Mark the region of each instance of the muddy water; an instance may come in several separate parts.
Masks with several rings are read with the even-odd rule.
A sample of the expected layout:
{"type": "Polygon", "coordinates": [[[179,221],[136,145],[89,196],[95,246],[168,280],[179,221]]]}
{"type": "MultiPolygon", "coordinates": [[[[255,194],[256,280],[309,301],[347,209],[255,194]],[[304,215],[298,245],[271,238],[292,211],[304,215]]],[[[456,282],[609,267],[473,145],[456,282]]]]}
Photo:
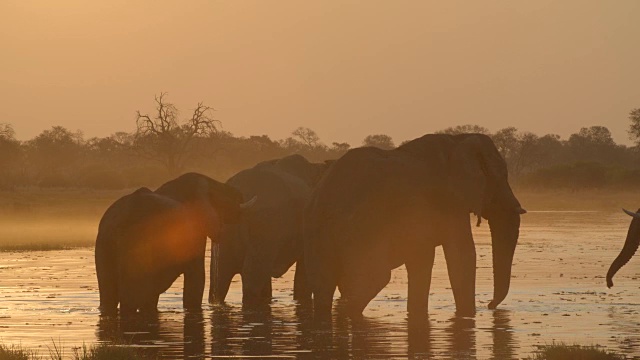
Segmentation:
{"type": "Polygon", "coordinates": [[[417,358],[436,358],[518,359],[531,354],[536,345],[557,342],[601,345],[627,355],[640,357],[640,255],[636,256],[614,279],[614,288],[606,289],[604,277],[610,263],[622,246],[630,218],[621,212],[530,212],[523,217],[520,242],[515,255],[511,292],[495,312],[485,308],[492,294],[491,251],[487,224],[475,230],[478,256],[477,313],[475,318],[453,319],[454,306],[441,249],[437,253],[430,298],[430,315],[428,320],[406,319],[407,278],[403,267],[394,271],[391,283],[367,308],[364,322],[355,324],[341,317],[337,301],[332,331],[314,329],[309,320],[308,309],[295,304],[291,298],[293,271],[274,282],[274,300],[271,306],[260,311],[242,309],[239,278],[235,280],[224,307],[205,305],[203,313],[187,315],[181,308],[181,279],[161,299],[157,318],[121,323],[98,318],[98,296],[92,249],[40,252],[0,253],[0,343],[18,343],[47,355],[54,342],[69,354],[71,347],[95,342],[116,340],[143,346],[168,358],[199,357],[288,357],[365,358],[406,357],[408,353],[417,358]]]}

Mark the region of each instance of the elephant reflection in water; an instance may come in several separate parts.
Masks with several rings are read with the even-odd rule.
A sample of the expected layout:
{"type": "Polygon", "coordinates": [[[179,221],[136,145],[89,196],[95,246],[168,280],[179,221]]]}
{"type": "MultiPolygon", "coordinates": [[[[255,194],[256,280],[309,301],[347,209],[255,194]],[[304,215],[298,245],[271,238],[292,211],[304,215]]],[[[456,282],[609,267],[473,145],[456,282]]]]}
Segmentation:
{"type": "Polygon", "coordinates": [[[457,359],[476,359],[476,336],[475,319],[470,317],[453,317],[448,325],[445,329],[446,338],[448,339],[448,349],[447,354],[457,359]]]}
{"type": "Polygon", "coordinates": [[[145,354],[152,355],[152,358],[163,356],[171,356],[189,358],[200,358],[205,352],[205,342],[204,319],[201,311],[185,311],[182,323],[172,318],[175,314],[152,313],[122,318],[111,316],[100,316],[97,326],[96,336],[99,341],[107,343],[140,345],[145,354]],[[173,344],[166,347],[158,347],[157,344],[173,344]],[[150,347],[144,349],[145,345],[150,347]]]}
{"type": "Polygon", "coordinates": [[[257,307],[235,309],[225,305],[213,307],[211,317],[211,347],[210,351],[212,356],[233,357],[252,356],[266,356],[273,355],[273,338],[274,334],[273,325],[274,320],[271,309],[268,305],[257,307]]]}
{"type": "Polygon", "coordinates": [[[513,328],[511,325],[511,314],[509,310],[497,309],[492,312],[492,324],[491,331],[493,340],[492,355],[492,359],[499,360],[506,360],[517,359],[515,351],[517,345],[514,336],[513,328]]]}
{"type": "MultiPolygon", "coordinates": [[[[308,344],[303,348],[313,350],[313,357],[320,358],[382,358],[405,357],[421,359],[437,356],[459,359],[475,359],[479,357],[478,350],[477,334],[480,329],[476,327],[477,321],[470,317],[453,317],[447,322],[435,323],[423,314],[409,314],[406,322],[392,322],[363,317],[354,321],[349,319],[345,304],[339,301],[335,308],[336,312],[331,327],[321,326],[314,322],[308,309],[300,309],[304,315],[298,326],[299,344],[308,344]],[[404,342],[401,334],[406,332],[407,338],[407,349],[402,346],[404,342]]],[[[490,332],[492,343],[481,349],[491,351],[490,355],[484,354],[487,358],[508,360],[517,359],[517,345],[511,324],[511,311],[497,309],[491,313],[491,326],[482,330],[490,332]]]]}

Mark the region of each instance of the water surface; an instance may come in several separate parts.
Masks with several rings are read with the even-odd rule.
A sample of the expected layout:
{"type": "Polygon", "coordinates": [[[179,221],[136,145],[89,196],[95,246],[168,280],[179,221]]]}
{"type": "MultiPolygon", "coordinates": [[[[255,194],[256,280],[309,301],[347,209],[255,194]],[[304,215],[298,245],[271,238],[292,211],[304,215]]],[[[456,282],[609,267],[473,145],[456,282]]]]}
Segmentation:
{"type": "Polygon", "coordinates": [[[601,345],[629,356],[640,356],[640,254],[617,274],[613,289],[606,289],[604,275],[623,244],[630,218],[621,212],[531,212],[523,216],[520,241],[515,255],[511,289],[508,297],[494,312],[485,308],[492,296],[491,246],[487,224],[474,229],[478,255],[477,294],[478,314],[473,318],[453,318],[455,307],[449,285],[442,251],[438,249],[433,274],[428,319],[406,319],[407,276],[404,268],[394,269],[391,282],[366,309],[364,322],[354,323],[340,315],[340,301],[336,301],[332,330],[316,329],[309,320],[309,309],[292,301],[293,270],[274,282],[274,299],[271,306],[260,310],[242,310],[239,277],[235,279],[224,306],[205,305],[202,313],[184,313],[181,303],[182,279],[160,297],[159,316],[125,323],[99,317],[97,308],[99,303],[92,248],[59,251],[11,252],[0,253],[0,342],[20,344],[46,355],[53,342],[64,347],[68,355],[70,347],[102,341],[123,341],[161,353],[164,358],[204,357],[209,358],[241,357],[308,358],[374,358],[405,357],[444,359],[518,359],[530,355],[537,345],[558,342],[601,345]]]}

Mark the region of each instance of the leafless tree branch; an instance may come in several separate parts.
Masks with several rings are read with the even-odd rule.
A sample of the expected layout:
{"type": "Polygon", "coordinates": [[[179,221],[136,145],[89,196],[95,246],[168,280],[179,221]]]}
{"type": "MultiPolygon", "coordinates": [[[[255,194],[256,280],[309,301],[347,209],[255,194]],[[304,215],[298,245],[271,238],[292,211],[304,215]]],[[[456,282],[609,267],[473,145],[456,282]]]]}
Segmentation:
{"type": "Polygon", "coordinates": [[[172,104],[166,101],[167,93],[163,92],[154,97],[156,105],[156,113],[155,118],[137,111],[136,124],[137,128],[135,136],[138,151],[143,156],[161,161],[173,175],[182,169],[186,162],[195,150],[193,146],[195,137],[206,137],[216,133],[221,125],[220,121],[214,118],[212,114],[214,109],[199,102],[193,112],[192,117],[181,122],[178,119],[178,109],[172,104]]]}

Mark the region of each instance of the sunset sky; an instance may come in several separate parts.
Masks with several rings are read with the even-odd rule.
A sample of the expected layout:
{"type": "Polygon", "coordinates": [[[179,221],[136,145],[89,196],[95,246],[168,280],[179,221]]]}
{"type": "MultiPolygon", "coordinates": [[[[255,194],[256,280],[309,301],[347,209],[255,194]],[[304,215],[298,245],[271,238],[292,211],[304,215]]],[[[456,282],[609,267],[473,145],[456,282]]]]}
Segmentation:
{"type": "Polygon", "coordinates": [[[449,126],[470,123],[487,126],[492,132],[508,125],[540,134],[555,133],[565,137],[584,126],[607,125],[618,142],[627,143],[628,111],[640,106],[640,0],[596,1],[313,1],[137,1],[5,0],[0,3],[0,123],[12,123],[19,139],[28,139],[55,124],[84,132],[87,137],[105,136],[118,131],[134,131],[135,110],[152,111],[154,94],[165,91],[186,117],[199,100],[215,108],[224,129],[240,136],[267,134],[275,139],[287,137],[298,125],[313,128],[325,143],[346,141],[357,147],[366,135],[378,133],[390,134],[397,143],[449,126]]]}

